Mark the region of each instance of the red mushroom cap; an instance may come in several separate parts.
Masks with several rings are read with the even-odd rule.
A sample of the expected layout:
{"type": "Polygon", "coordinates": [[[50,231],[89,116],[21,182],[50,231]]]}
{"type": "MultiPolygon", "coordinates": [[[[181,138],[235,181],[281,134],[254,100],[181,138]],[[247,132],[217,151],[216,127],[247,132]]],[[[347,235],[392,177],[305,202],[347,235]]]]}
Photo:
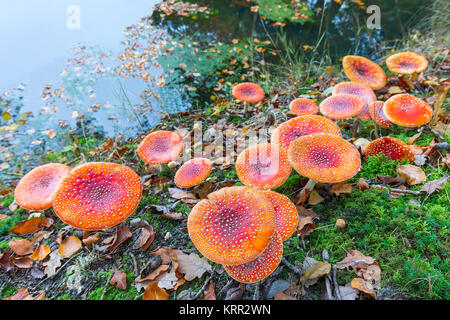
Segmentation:
{"type": "Polygon", "coordinates": [[[156,131],[148,135],[142,140],[137,149],[138,156],[146,163],[151,164],[156,164],[167,163],[172,161],[178,158],[181,154],[183,150],[183,143],[182,139],[179,135],[174,132],[162,130],[160,131],[156,131]]]}
{"type": "Polygon", "coordinates": [[[381,137],[369,143],[364,152],[365,157],[374,155],[383,154],[388,158],[390,158],[393,160],[401,160],[405,158],[409,160],[409,161],[414,163],[415,157],[413,153],[406,143],[396,138],[390,137],[381,137]]]}
{"type": "Polygon", "coordinates": [[[409,74],[418,73],[423,71],[427,68],[428,64],[428,60],[419,54],[412,52],[401,52],[391,56],[386,59],[386,64],[390,70],[396,73],[401,74],[409,74]]]}
{"type": "Polygon", "coordinates": [[[392,127],[392,123],[386,116],[383,111],[383,108],[384,102],[380,101],[375,101],[369,105],[369,109],[371,116],[371,117],[375,123],[383,127],[388,129],[392,127]]]}
{"type": "Polygon", "coordinates": [[[359,56],[352,56],[350,55],[343,58],[343,68],[344,72],[348,77],[351,81],[364,83],[373,89],[376,90],[380,89],[384,87],[386,83],[386,75],[382,68],[377,64],[366,58],[359,56]]]}
{"type": "Polygon", "coordinates": [[[219,264],[232,265],[244,264],[257,258],[268,246],[275,231],[276,219],[274,208],[266,196],[260,191],[247,187],[235,186],[224,188],[209,194],[207,199],[202,200],[196,204],[189,215],[187,225],[190,238],[197,249],[207,258],[219,264]]]}
{"type": "Polygon", "coordinates": [[[258,85],[254,83],[246,82],[245,83],[241,83],[235,86],[232,90],[232,94],[236,100],[237,99],[243,101],[255,103],[262,101],[264,98],[265,94],[262,88],[258,85]]]}
{"type": "Polygon", "coordinates": [[[325,117],[318,115],[304,115],[288,120],[275,129],[271,137],[271,143],[280,146],[280,148],[287,151],[290,143],[298,137],[314,133],[323,132],[341,136],[340,128],[331,120],[325,117]]]}
{"type": "Polygon", "coordinates": [[[212,163],[209,159],[203,158],[195,158],[188,161],[181,166],[177,171],[174,178],[174,181],[177,186],[183,188],[187,188],[192,187],[201,183],[210,175],[212,167],[212,163]]]}
{"type": "Polygon", "coordinates": [[[291,143],[288,150],[288,160],[296,171],[304,176],[320,182],[331,183],[335,183],[345,181],[353,177],[360,169],[361,162],[360,155],[356,147],[339,136],[322,133],[317,133],[298,138],[291,143]]]}
{"type": "Polygon", "coordinates": [[[44,210],[50,208],[52,205],[53,194],[58,184],[69,172],[71,168],[63,164],[57,163],[52,163],[40,166],[33,169],[21,178],[15,189],[14,197],[16,202],[23,208],[29,210],[44,210]]]}
{"type": "Polygon", "coordinates": [[[305,98],[297,98],[290,102],[289,107],[290,111],[294,114],[299,116],[302,115],[312,115],[317,113],[318,111],[318,107],[316,103],[313,100],[305,98]]]}
{"type": "Polygon", "coordinates": [[[140,201],[142,192],[142,184],[139,176],[129,167],[113,163],[99,162],[91,162],[79,166],[73,169],[59,184],[54,194],[53,203],[53,209],[60,219],[66,223],[76,228],[84,230],[99,230],[112,227],[122,222],[135,211],[140,201]]]}
{"type": "Polygon", "coordinates": [[[359,114],[362,112],[366,104],[365,100],[359,96],[347,94],[339,94],[328,97],[319,104],[320,111],[323,115],[333,119],[343,119],[350,118],[359,114]]]}
{"type": "Polygon", "coordinates": [[[292,169],[287,160],[286,152],[268,143],[264,143],[250,147],[241,152],[237,158],[235,166],[239,178],[242,183],[247,186],[259,189],[272,189],[276,188],[284,183],[291,173],[292,169]]]}
{"type": "Polygon", "coordinates": [[[231,266],[224,265],[225,271],[234,279],[243,283],[253,283],[258,282],[269,276],[278,266],[281,262],[283,251],[283,242],[280,236],[275,232],[270,243],[266,250],[254,260],[244,264],[231,266]]]}
{"type": "Polygon", "coordinates": [[[366,105],[364,107],[363,111],[356,116],[356,117],[367,120],[371,120],[371,117],[369,109],[369,104],[376,101],[376,96],[374,92],[370,87],[363,83],[355,82],[343,82],[338,84],[334,87],[332,91],[332,95],[345,94],[349,94],[356,95],[362,98],[366,101],[366,105]]]}
{"type": "Polygon", "coordinates": [[[431,120],[433,110],[426,102],[410,94],[398,94],[391,97],[384,103],[383,110],[386,117],[392,122],[398,125],[406,127],[418,127],[427,123],[431,120]]]}
{"type": "Polygon", "coordinates": [[[296,207],[292,201],[286,196],[282,194],[272,191],[268,190],[263,193],[268,197],[272,204],[274,208],[276,217],[276,231],[283,241],[285,241],[290,238],[297,228],[299,219],[298,213],[296,207]]]}

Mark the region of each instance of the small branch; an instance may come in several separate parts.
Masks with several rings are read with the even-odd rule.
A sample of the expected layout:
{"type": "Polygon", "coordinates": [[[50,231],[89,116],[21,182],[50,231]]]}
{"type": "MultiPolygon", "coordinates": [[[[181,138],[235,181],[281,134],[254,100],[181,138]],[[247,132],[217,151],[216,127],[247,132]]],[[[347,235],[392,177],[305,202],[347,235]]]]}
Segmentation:
{"type": "Polygon", "coordinates": [[[303,272],[299,269],[293,265],[284,257],[282,257],[282,260],[283,264],[296,274],[300,275],[301,277],[303,274],[303,272]]]}
{"type": "Polygon", "coordinates": [[[129,252],[129,254],[132,259],[133,265],[133,269],[136,277],[137,276],[139,275],[138,270],[136,259],[135,255],[133,253],[129,252]]]}
{"type": "Polygon", "coordinates": [[[109,277],[107,281],[105,286],[104,287],[100,300],[104,300],[104,296],[108,287],[109,284],[115,272],[114,270],[109,277]]]}
{"type": "Polygon", "coordinates": [[[205,280],[205,281],[202,287],[192,298],[192,300],[199,298],[199,297],[206,289],[209,283],[212,279],[214,273],[211,273],[205,280]]]}
{"type": "Polygon", "coordinates": [[[445,142],[441,143],[437,143],[436,145],[436,148],[443,149],[448,151],[450,150],[450,146],[449,143],[445,142]]]}
{"type": "Polygon", "coordinates": [[[400,193],[404,193],[416,195],[420,195],[421,193],[420,191],[406,190],[404,190],[396,188],[392,188],[380,185],[370,185],[371,188],[378,188],[387,190],[393,192],[400,193]]]}
{"type": "Polygon", "coordinates": [[[256,283],[255,291],[254,293],[253,300],[261,300],[261,290],[262,282],[260,281],[256,283]]]}
{"type": "MultiPolygon", "coordinates": [[[[326,288],[327,292],[328,300],[335,300],[335,299],[332,293],[331,286],[331,278],[329,273],[325,276],[325,280],[326,288]]],[[[329,254],[327,250],[323,250],[322,253],[323,262],[328,263],[329,259],[329,254]]]]}
{"type": "Polygon", "coordinates": [[[228,281],[224,287],[222,287],[222,288],[217,295],[218,298],[222,293],[227,291],[233,284],[235,280],[233,279],[232,279],[228,281]]]}
{"type": "Polygon", "coordinates": [[[334,289],[336,300],[342,300],[342,298],[340,294],[339,286],[337,282],[336,273],[336,267],[333,267],[332,279],[334,287],[335,291],[334,289]]]}

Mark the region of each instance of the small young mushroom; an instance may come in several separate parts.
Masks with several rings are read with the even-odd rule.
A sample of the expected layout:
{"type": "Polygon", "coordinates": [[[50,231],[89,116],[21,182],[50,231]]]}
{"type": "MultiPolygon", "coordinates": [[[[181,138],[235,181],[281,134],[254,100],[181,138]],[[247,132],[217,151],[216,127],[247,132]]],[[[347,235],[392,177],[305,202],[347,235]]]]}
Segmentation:
{"type": "Polygon", "coordinates": [[[183,151],[183,140],[179,135],[171,131],[162,130],[151,133],[144,138],[138,146],[137,153],[141,160],[149,164],[159,164],[168,163],[176,159],[180,156],[183,151]]]}
{"type": "Polygon", "coordinates": [[[405,158],[409,160],[409,161],[414,163],[415,157],[409,146],[399,139],[391,137],[382,137],[373,141],[368,145],[364,151],[364,155],[365,157],[374,155],[383,154],[388,158],[390,158],[393,160],[401,160],[405,158]]]}
{"type": "Polygon", "coordinates": [[[282,149],[287,151],[290,143],[297,138],[302,136],[320,132],[328,133],[341,136],[340,128],[331,120],[325,117],[318,115],[304,115],[289,120],[283,123],[274,130],[271,137],[271,143],[278,146],[282,149]]]}
{"type": "Polygon", "coordinates": [[[374,90],[380,89],[384,87],[386,83],[386,75],[382,68],[379,65],[364,57],[351,55],[343,57],[343,68],[344,72],[352,82],[360,82],[366,84],[374,90]]]}
{"type": "Polygon", "coordinates": [[[322,101],[319,106],[320,112],[325,116],[334,119],[346,119],[351,117],[356,116],[362,112],[366,104],[366,100],[361,97],[356,95],[346,94],[337,94],[329,97],[322,101]]]}
{"type": "Polygon", "coordinates": [[[70,172],[71,168],[66,165],[58,163],[52,163],[40,166],[33,169],[21,178],[15,189],[14,197],[19,206],[28,210],[44,210],[50,208],[52,205],[53,194],[59,182],[70,172]]]}
{"type": "Polygon", "coordinates": [[[287,160],[287,155],[285,151],[269,143],[263,143],[248,148],[241,152],[237,158],[235,166],[239,179],[244,185],[258,189],[273,189],[282,185],[290,175],[292,168],[287,160]]]}
{"type": "Polygon", "coordinates": [[[418,127],[427,123],[431,120],[433,111],[431,107],[425,101],[410,94],[398,94],[389,98],[383,105],[383,111],[386,117],[392,122],[398,125],[406,127],[418,127]]]}
{"type": "Polygon", "coordinates": [[[386,116],[383,111],[383,108],[384,102],[380,101],[375,101],[369,105],[369,109],[371,116],[371,117],[376,124],[381,126],[381,127],[389,129],[392,127],[392,123],[386,116]]]}
{"type": "Polygon", "coordinates": [[[342,82],[333,87],[332,95],[345,94],[349,94],[358,96],[364,99],[366,103],[361,113],[357,114],[356,117],[366,120],[372,120],[369,110],[369,104],[376,101],[376,96],[372,88],[367,85],[363,83],[357,82],[342,82]]]}
{"type": "Polygon", "coordinates": [[[305,98],[297,98],[290,102],[289,106],[290,112],[298,116],[305,115],[312,115],[317,113],[318,111],[318,107],[316,103],[313,100],[305,98]]]}
{"type": "Polygon", "coordinates": [[[53,201],[53,209],[57,216],[64,222],[76,228],[83,230],[99,230],[112,227],[120,223],[130,216],[136,209],[140,201],[142,193],[142,185],[140,177],[130,168],[126,166],[113,163],[99,162],[89,162],[81,165],[73,169],[59,184],[54,194],[53,201]]]}
{"type": "Polygon", "coordinates": [[[276,231],[283,241],[289,239],[296,230],[298,225],[299,218],[296,206],[294,204],[288,197],[282,194],[272,191],[268,190],[263,192],[269,199],[274,207],[276,218],[276,231]]]}
{"type": "Polygon", "coordinates": [[[244,101],[244,115],[247,111],[247,102],[253,103],[257,103],[263,100],[265,96],[264,90],[257,84],[249,82],[245,82],[237,85],[232,89],[232,94],[235,99],[239,100],[244,101]]]}
{"type": "Polygon", "coordinates": [[[312,190],[314,186],[315,182],[336,183],[345,181],[353,177],[360,170],[361,162],[360,155],[356,147],[341,137],[334,135],[322,133],[317,133],[298,138],[291,143],[288,150],[288,160],[295,170],[302,175],[311,179],[304,189],[312,190]]]}
{"type": "Polygon", "coordinates": [[[428,66],[428,60],[419,54],[412,52],[401,52],[391,56],[386,59],[386,64],[390,70],[396,73],[401,74],[408,74],[419,73],[425,70],[428,66]]]}
{"type": "Polygon", "coordinates": [[[209,159],[203,158],[195,158],[188,161],[181,166],[177,171],[174,178],[174,181],[177,186],[183,188],[189,188],[199,184],[202,182],[210,175],[212,167],[212,163],[209,159]]]}
{"type": "Polygon", "coordinates": [[[196,204],[189,215],[187,225],[189,235],[197,250],[208,259],[223,265],[237,265],[249,262],[257,258],[268,246],[275,231],[276,223],[275,211],[270,201],[261,191],[243,186],[235,186],[223,188],[209,194],[207,199],[202,200],[196,204]]]}
{"type": "Polygon", "coordinates": [[[242,283],[253,283],[261,281],[270,275],[279,265],[281,261],[283,253],[283,242],[280,236],[275,232],[266,250],[254,260],[243,264],[231,266],[224,265],[225,272],[234,279],[242,283]]]}

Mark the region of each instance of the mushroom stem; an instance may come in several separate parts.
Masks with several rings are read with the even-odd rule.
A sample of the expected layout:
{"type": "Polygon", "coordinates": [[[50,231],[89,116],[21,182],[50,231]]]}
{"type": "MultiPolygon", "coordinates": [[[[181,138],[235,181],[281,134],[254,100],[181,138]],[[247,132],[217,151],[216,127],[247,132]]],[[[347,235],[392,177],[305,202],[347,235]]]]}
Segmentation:
{"type": "Polygon", "coordinates": [[[300,199],[304,199],[305,202],[307,198],[311,192],[314,188],[314,187],[318,181],[315,180],[310,178],[307,183],[303,188],[300,193],[300,199]]]}
{"type": "Polygon", "coordinates": [[[378,125],[374,122],[374,134],[376,139],[380,138],[379,137],[378,129],[378,125]]]}
{"type": "Polygon", "coordinates": [[[244,110],[243,111],[244,115],[247,113],[248,103],[249,102],[244,101],[244,110]]]}
{"type": "Polygon", "coordinates": [[[353,125],[352,128],[353,126],[353,131],[352,136],[353,138],[356,137],[357,131],[360,123],[359,119],[356,119],[356,120],[353,125]]]}

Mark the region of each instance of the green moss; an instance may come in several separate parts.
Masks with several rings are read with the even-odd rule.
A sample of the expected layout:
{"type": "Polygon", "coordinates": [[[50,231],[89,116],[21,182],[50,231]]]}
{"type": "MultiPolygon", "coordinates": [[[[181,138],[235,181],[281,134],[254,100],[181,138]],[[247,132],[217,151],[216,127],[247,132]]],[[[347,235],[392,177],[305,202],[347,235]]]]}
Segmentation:
{"type": "Polygon", "coordinates": [[[6,285],[3,289],[1,293],[1,297],[2,299],[6,297],[12,296],[13,295],[18,291],[18,289],[12,286],[8,285],[6,285]]]}
{"type": "Polygon", "coordinates": [[[106,284],[106,282],[114,271],[104,272],[99,272],[96,277],[101,280],[101,285],[97,288],[92,291],[89,296],[88,300],[100,300],[104,290],[105,284],[107,287],[104,297],[105,300],[134,300],[135,297],[141,295],[132,284],[133,284],[136,277],[134,273],[128,270],[124,270],[125,274],[126,274],[127,288],[126,290],[121,290],[109,284],[106,284]]]}
{"type": "Polygon", "coordinates": [[[0,220],[0,237],[5,235],[8,234],[9,230],[17,223],[26,219],[26,216],[22,215],[19,213],[14,213],[7,218],[0,220]]]}
{"type": "Polygon", "coordinates": [[[386,175],[393,176],[397,176],[396,168],[400,165],[410,163],[405,159],[401,161],[388,159],[382,154],[379,155],[367,157],[366,161],[362,162],[361,169],[349,182],[357,182],[361,178],[368,179],[372,179],[378,176],[382,176],[386,175]]]}

